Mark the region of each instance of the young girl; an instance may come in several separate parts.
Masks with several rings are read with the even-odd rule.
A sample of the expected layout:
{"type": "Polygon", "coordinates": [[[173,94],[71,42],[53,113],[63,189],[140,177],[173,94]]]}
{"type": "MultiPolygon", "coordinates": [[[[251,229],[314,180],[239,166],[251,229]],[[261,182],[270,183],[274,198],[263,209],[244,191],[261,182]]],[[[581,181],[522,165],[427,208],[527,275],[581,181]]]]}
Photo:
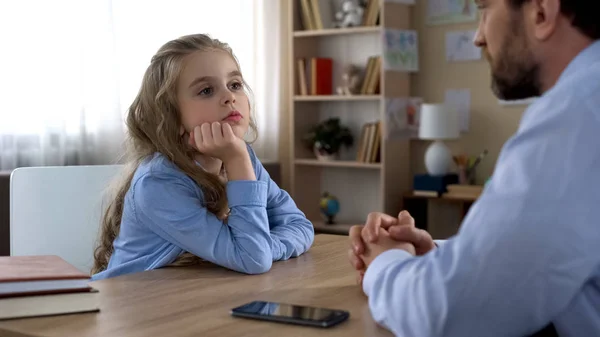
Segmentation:
{"type": "Polygon", "coordinates": [[[129,110],[127,120],[132,160],[129,172],[104,216],[99,243],[94,255],[93,280],[158,268],[169,265],[185,265],[204,260],[247,274],[263,273],[269,270],[273,261],[289,259],[307,251],[315,238],[313,227],[286,192],[275,184],[243,138],[250,127],[256,135],[256,128],[252,120],[247,89],[238,63],[228,45],[205,35],[189,35],[166,43],[153,58],[144,76],[140,90],[129,110]]]}

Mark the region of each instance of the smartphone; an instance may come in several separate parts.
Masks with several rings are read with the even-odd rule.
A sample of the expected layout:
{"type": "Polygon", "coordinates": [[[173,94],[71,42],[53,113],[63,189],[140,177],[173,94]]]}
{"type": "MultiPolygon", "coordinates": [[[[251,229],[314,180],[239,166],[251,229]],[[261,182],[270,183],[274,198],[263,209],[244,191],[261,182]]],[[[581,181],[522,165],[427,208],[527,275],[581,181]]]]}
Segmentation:
{"type": "Polygon", "coordinates": [[[303,306],[285,303],[270,302],[264,301],[254,301],[235,308],[231,309],[231,316],[276,322],[327,328],[336,325],[348,319],[350,315],[348,311],[333,309],[322,308],[303,306]]]}

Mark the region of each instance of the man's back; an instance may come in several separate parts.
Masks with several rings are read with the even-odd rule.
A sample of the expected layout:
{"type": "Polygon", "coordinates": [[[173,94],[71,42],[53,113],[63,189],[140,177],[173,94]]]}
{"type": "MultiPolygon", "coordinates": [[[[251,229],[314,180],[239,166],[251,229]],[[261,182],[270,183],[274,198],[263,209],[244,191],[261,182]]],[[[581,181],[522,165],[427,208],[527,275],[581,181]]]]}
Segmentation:
{"type": "MultiPolygon", "coordinates": [[[[600,102],[600,42],[596,42],[577,57],[563,73],[556,86],[547,93],[545,98],[527,112],[522,121],[520,130],[534,130],[538,132],[547,132],[563,145],[563,153],[548,152],[551,148],[538,148],[539,156],[551,156],[564,161],[560,174],[555,170],[540,167],[540,171],[551,172],[556,178],[556,182],[547,181],[549,185],[546,190],[538,193],[554,193],[556,197],[563,199],[563,209],[548,209],[550,213],[568,212],[571,216],[571,223],[563,224],[572,228],[572,234],[564,239],[563,244],[578,257],[556,266],[554,275],[548,275],[561,283],[580,282],[574,278],[570,278],[570,274],[576,274],[583,265],[596,261],[596,268],[592,271],[583,285],[573,294],[569,304],[552,320],[560,336],[600,336],[600,242],[591,250],[589,237],[597,237],[600,230],[600,218],[594,216],[600,206],[600,187],[595,182],[600,181],[600,102]],[[569,199],[564,198],[567,191],[580,193],[570,195],[569,199]],[[590,171],[583,171],[581,167],[589,167],[590,171]],[[581,142],[572,142],[575,138],[581,142]]],[[[544,233],[544,228],[539,228],[537,235],[553,235],[553,233],[544,233]]],[[[553,261],[540,261],[540,263],[553,263],[553,261]]],[[[547,302],[553,302],[550,297],[547,302]]]]}
{"type": "MultiPolygon", "coordinates": [[[[579,54],[563,72],[556,85],[531,106],[523,116],[518,132],[507,142],[500,155],[498,165],[488,192],[464,224],[465,230],[487,231],[486,219],[501,215],[485,212],[491,209],[511,211],[518,222],[531,221],[535,226],[525,226],[517,239],[505,247],[508,254],[528,260],[525,255],[534,257],[535,264],[505,265],[522,276],[520,281],[507,276],[506,282],[539,282],[538,287],[526,286],[537,293],[522,298],[536,303],[527,305],[531,309],[527,313],[533,320],[544,317],[554,310],[551,320],[560,336],[600,336],[600,240],[600,219],[597,211],[600,200],[600,40],[579,54]],[[493,207],[496,203],[511,204],[511,195],[515,195],[514,203],[508,207],[493,207]]],[[[483,258],[488,263],[504,263],[501,258],[483,258]]],[[[516,300],[510,293],[512,285],[508,284],[506,298],[516,300]]],[[[502,284],[502,275],[496,281],[502,284]]],[[[505,219],[514,218],[507,213],[505,219]]],[[[518,291],[519,283],[513,288],[518,291]]],[[[492,228],[491,231],[504,229],[492,228]]]]}

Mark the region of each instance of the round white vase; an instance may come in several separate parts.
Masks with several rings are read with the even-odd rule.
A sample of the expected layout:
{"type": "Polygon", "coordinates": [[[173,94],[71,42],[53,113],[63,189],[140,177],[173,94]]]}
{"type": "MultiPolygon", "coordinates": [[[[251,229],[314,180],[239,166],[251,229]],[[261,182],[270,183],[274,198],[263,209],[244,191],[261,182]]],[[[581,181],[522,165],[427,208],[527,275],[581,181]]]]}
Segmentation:
{"type": "Polygon", "coordinates": [[[428,148],[425,154],[425,164],[428,174],[435,176],[445,175],[448,171],[450,166],[451,160],[451,153],[448,147],[441,141],[434,141],[428,148]]]}

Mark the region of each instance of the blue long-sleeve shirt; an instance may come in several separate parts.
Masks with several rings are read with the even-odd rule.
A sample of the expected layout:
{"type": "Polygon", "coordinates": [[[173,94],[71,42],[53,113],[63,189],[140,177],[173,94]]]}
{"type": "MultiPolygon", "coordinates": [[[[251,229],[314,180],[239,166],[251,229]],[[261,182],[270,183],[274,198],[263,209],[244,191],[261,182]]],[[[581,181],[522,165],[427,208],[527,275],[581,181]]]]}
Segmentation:
{"type": "Polygon", "coordinates": [[[273,261],[283,260],[298,256],[308,250],[314,239],[314,228],[298,208],[287,192],[279,188],[261,164],[252,149],[248,146],[257,181],[227,181],[226,190],[230,212],[226,223],[219,219],[202,205],[203,193],[197,184],[163,155],[158,153],[141,164],[135,172],[130,188],[126,194],[119,235],[114,242],[114,250],[106,270],[91,276],[95,280],[162,267],[172,263],[182,252],[189,252],[203,259],[236,271],[251,274],[262,273],[269,270],[273,261]]]}
{"type": "Polygon", "coordinates": [[[501,152],[491,180],[464,220],[458,233],[424,256],[414,257],[402,250],[389,250],[377,257],[366,271],[362,289],[369,297],[369,306],[375,320],[399,336],[425,337],[504,336],[527,336],[552,322],[560,336],[600,336],[600,122],[600,40],[587,48],[574,59],[561,75],[555,86],[528,108],[515,135],[508,140],[501,152]]]}

